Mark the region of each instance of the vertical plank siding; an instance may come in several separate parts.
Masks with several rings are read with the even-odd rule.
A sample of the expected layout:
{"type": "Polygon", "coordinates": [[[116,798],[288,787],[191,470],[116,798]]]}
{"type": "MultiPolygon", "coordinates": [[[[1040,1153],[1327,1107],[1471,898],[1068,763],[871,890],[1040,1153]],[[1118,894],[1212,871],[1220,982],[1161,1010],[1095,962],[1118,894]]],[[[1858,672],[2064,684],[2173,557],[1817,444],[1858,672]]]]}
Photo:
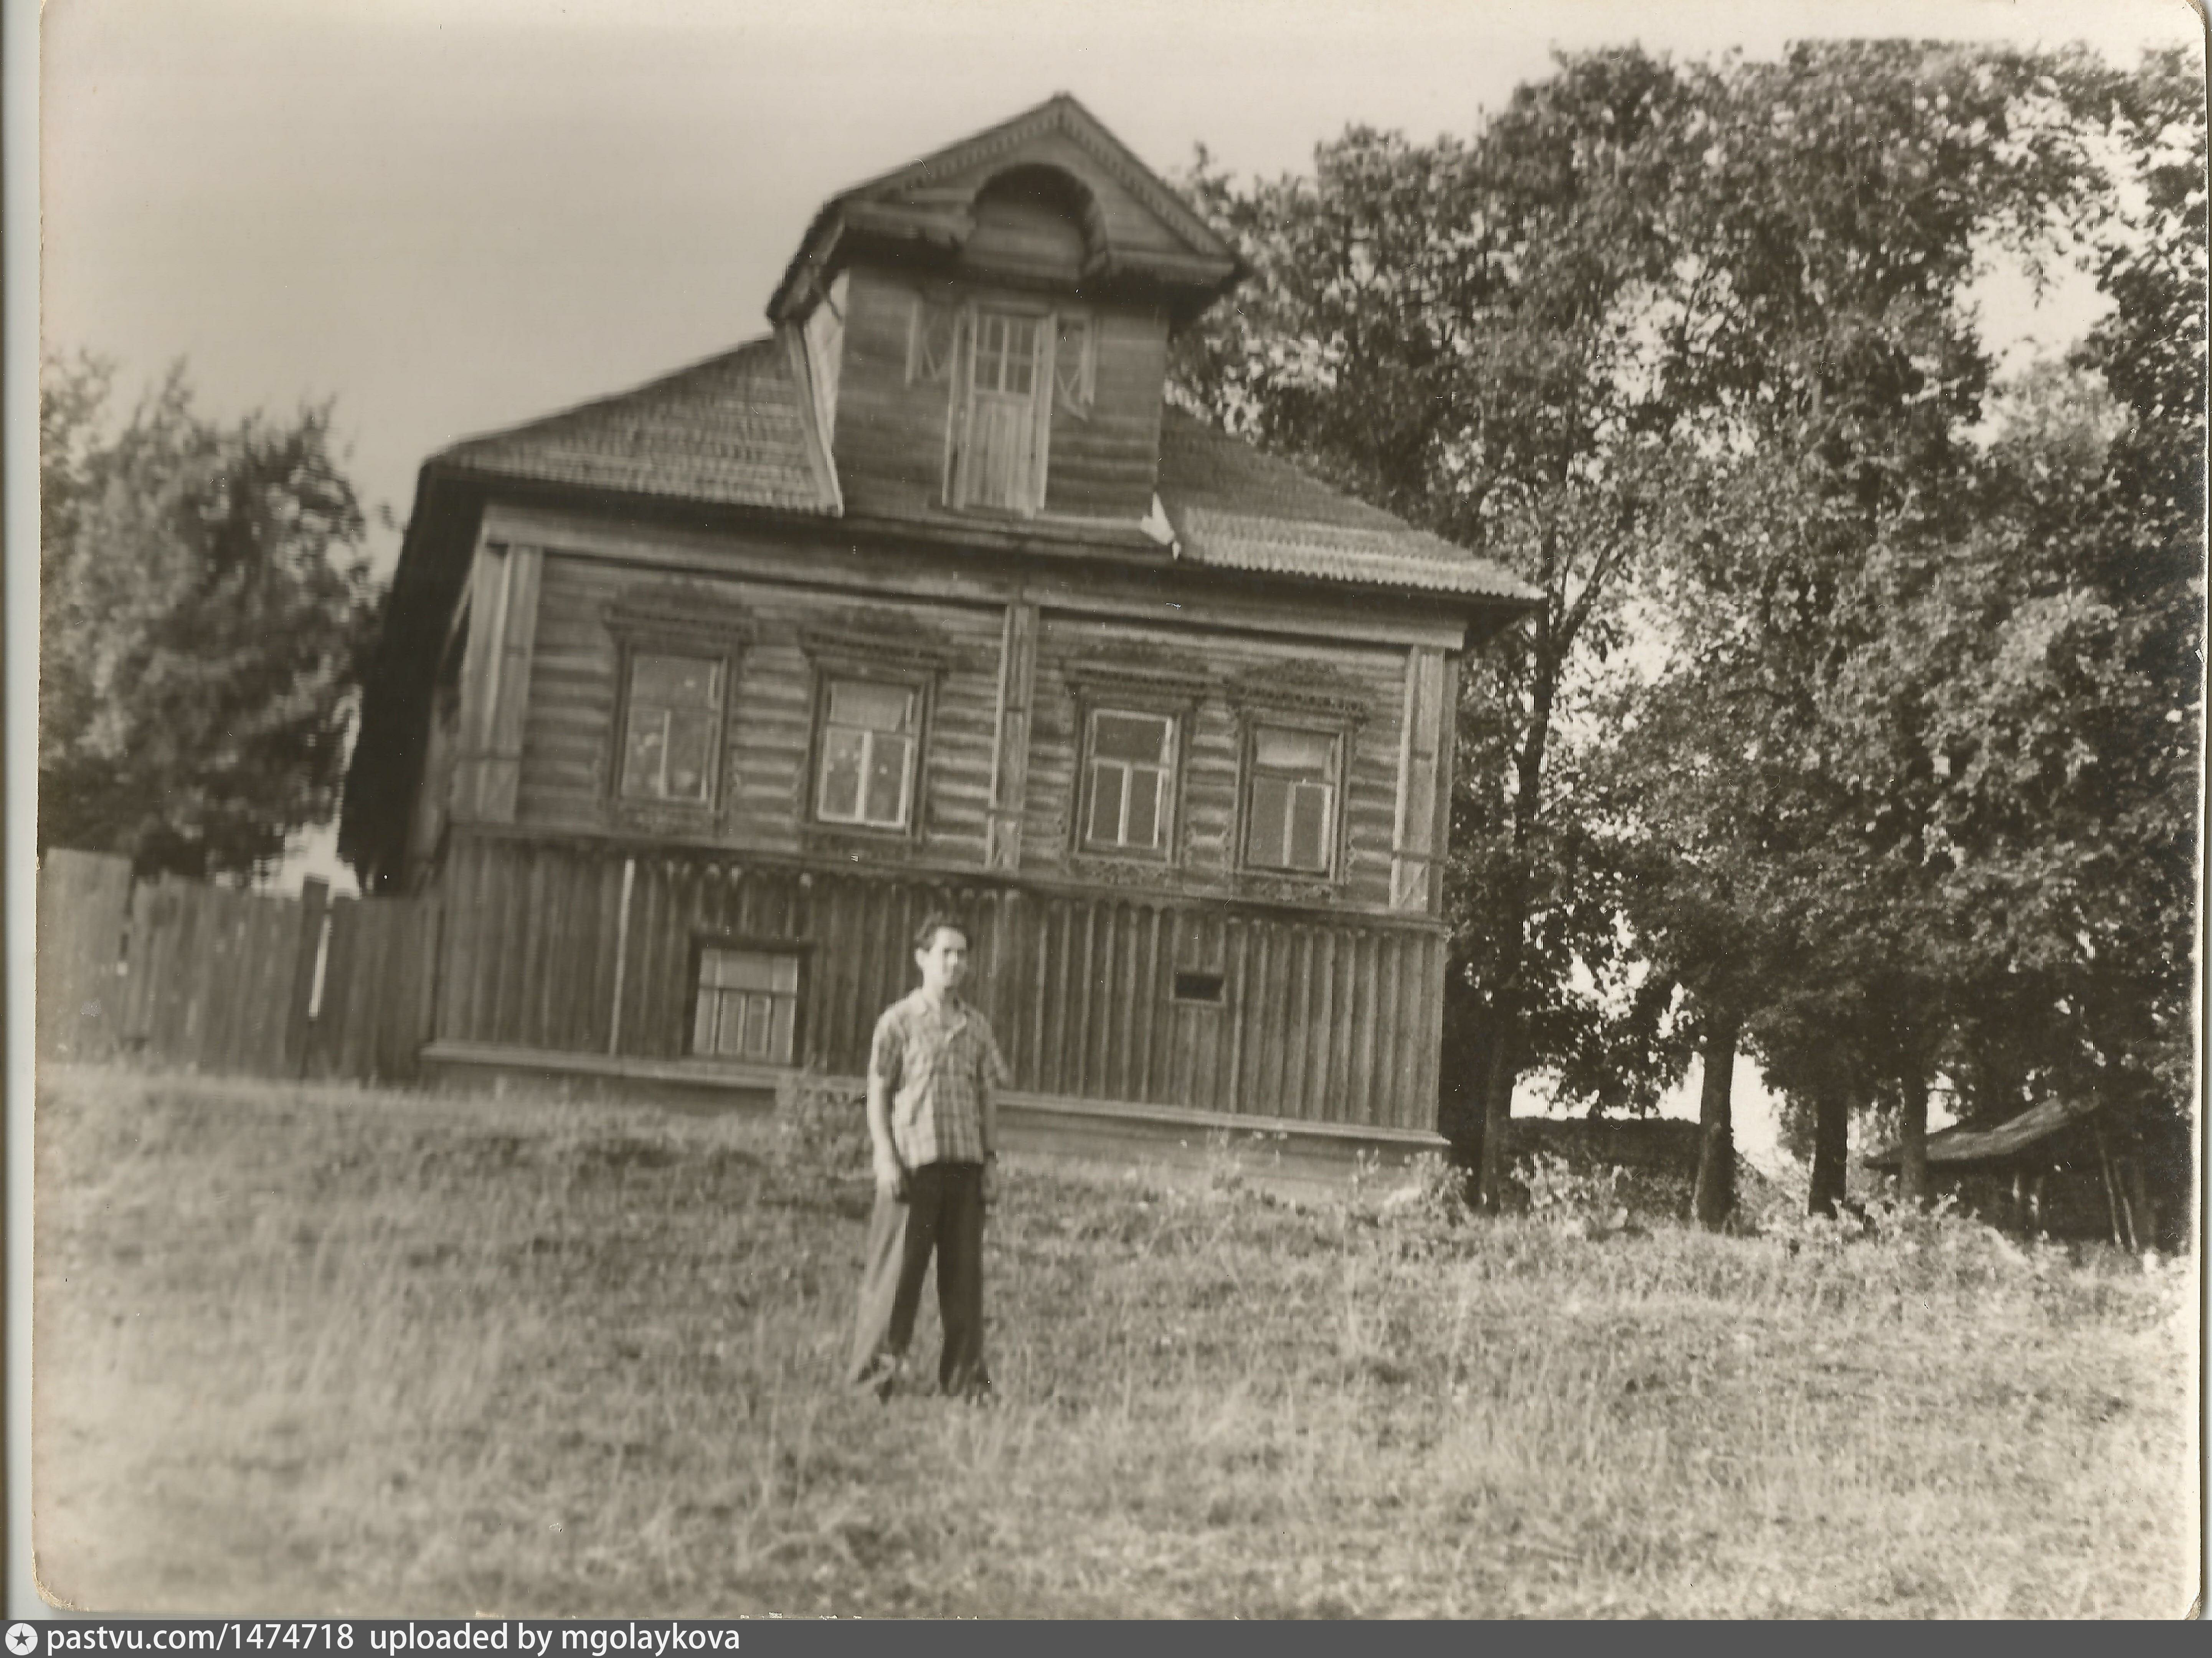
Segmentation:
{"type": "Polygon", "coordinates": [[[566,1052],[608,1052],[620,870],[635,858],[631,920],[622,969],[621,1055],[674,1060],[690,1050],[698,944],[722,938],[800,955],[799,1058],[843,1074],[863,1072],[876,1017],[913,986],[910,936],[929,909],[949,907],[969,920],[975,958],[969,991],[991,1018],[1020,1088],[1066,1097],[1229,1112],[1255,1117],[1422,1128],[1432,1127],[1443,956],[1434,932],[1346,918],[1276,917],[1153,896],[1021,890],[989,882],[795,866],[702,851],[623,851],[600,843],[462,834],[447,853],[437,1040],[566,1052]],[[1178,1002],[1172,993],[1177,969],[1223,975],[1222,1003],[1178,1002]]]}
{"type": "Polygon", "coordinates": [[[166,877],[133,885],[125,859],[56,849],[42,859],[40,872],[38,1055],[42,1060],[86,1061],[122,1058],[199,1072],[275,1077],[324,1076],[398,1082],[413,1078],[432,1011],[430,940],[438,927],[438,905],[428,898],[327,901],[326,884],[309,880],[300,896],[281,896],[166,877]]]}
{"type": "Polygon", "coordinates": [[[40,862],[37,884],[35,1031],[39,1054],[62,1060],[95,1061],[112,1057],[124,1040],[125,999],[128,987],[121,947],[131,896],[130,865],[125,859],[53,848],[40,862]]]}

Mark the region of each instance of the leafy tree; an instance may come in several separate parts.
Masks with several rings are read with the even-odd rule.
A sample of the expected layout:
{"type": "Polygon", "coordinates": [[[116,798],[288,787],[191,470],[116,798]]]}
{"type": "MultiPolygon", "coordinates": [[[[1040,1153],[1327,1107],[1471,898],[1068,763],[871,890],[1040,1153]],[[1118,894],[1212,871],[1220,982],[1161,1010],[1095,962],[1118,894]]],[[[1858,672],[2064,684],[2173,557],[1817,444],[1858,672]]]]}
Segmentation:
{"type": "MultiPolygon", "coordinates": [[[[1966,434],[1984,410],[1990,367],[1960,295],[1980,247],[2000,237],[2033,258],[2055,222],[2105,242],[2104,281],[2148,290],[2132,317],[2179,341],[2202,340],[2202,104],[2195,132],[2195,287],[2184,258],[2190,141],[2177,81],[2129,85],[2088,60],[1890,44],[1796,49],[1785,63],[1729,76],[1708,147],[1715,191],[1686,199],[1702,267],[1671,328],[1668,367],[1707,423],[1700,507],[1671,538],[1651,599],[1676,635],[1670,671],[1626,730],[1621,766],[1641,782],[1645,822],[1698,881],[1731,890],[1736,959],[1762,963],[1747,1029],[1770,1072],[1814,1106],[1817,1203],[1840,1189],[1841,1114],[1851,1100],[1887,1102],[1901,1128],[1906,1191],[1923,1194],[1926,1097],[1938,1071],[1965,1086],[1967,1109],[2017,1110],[2025,1089],[2117,1074],[2157,1044],[2124,1010],[2178,1009],[2171,987],[2185,978],[2194,705],[2197,551],[2176,459],[2203,449],[2177,411],[2202,407],[2201,353],[2092,342],[2161,411],[2165,493],[2109,470],[2093,387],[2031,388],[1986,455],[1966,434]],[[2171,235],[2122,222],[2094,143],[2100,128],[2137,158],[2167,147],[2171,235]]],[[[1709,955],[1717,932],[1709,915],[1689,929],[1647,901],[1647,948],[1709,955]]]]}
{"type": "Polygon", "coordinates": [[[1594,845],[1574,806],[1575,767],[1559,765],[1554,743],[1582,692],[1577,665],[1614,649],[1624,638],[1613,594],[1666,479],[1663,439],[1673,416],[1643,364],[1652,345],[1639,324],[1672,264],[1656,214],[1678,88],[1666,65],[1632,49],[1565,58],[1553,79],[1523,88],[1474,139],[1424,145],[1358,128],[1318,150],[1315,175],[1237,187],[1201,166],[1193,191],[1245,248],[1256,273],[1248,289],[1183,346],[1182,393],[1218,418],[1376,502],[1510,566],[1544,595],[1541,608],[1474,664],[1464,687],[1448,902],[1455,928],[1446,1018],[1447,1132],[1479,1158],[1479,1194],[1493,1208],[1504,1193],[1513,1087],[1524,1067],[1561,1059],[1594,1017],[1575,969],[1607,966],[1615,929],[1594,845]]]}
{"type": "Polygon", "coordinates": [[[362,550],[365,523],[353,489],[331,452],[328,408],[306,410],[288,422],[255,416],[225,428],[196,413],[181,369],[173,371],[114,434],[103,430],[111,373],[101,362],[49,358],[42,374],[39,843],[121,853],[138,868],[196,875],[249,872],[277,860],[293,831],[330,817],[339,785],[358,656],[371,625],[374,596],[362,550]]]}

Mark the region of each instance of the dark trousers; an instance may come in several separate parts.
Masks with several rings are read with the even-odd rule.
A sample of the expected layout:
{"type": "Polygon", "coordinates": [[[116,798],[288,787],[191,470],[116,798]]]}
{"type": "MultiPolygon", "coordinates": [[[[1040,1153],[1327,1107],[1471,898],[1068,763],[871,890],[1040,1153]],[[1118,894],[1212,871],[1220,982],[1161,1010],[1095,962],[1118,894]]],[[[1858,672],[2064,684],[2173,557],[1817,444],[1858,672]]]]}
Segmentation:
{"type": "Polygon", "coordinates": [[[927,1164],[908,1170],[906,1197],[898,1199],[878,1192],[870,1224],[849,1376],[854,1385],[884,1381],[902,1360],[910,1345],[924,1278],[934,1256],[944,1345],[939,1371],[940,1386],[947,1394],[974,1394],[990,1387],[984,1363],[982,1309],[983,1164],[965,1163],[927,1164]]]}

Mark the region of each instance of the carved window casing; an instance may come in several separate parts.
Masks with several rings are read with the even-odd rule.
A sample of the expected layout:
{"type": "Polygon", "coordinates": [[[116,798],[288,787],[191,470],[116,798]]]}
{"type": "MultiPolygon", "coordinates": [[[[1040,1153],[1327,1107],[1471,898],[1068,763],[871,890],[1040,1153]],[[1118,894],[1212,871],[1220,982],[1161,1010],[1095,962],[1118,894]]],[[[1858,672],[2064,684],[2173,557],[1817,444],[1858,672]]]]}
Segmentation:
{"type": "Polygon", "coordinates": [[[607,784],[618,813],[643,827],[707,820],[717,810],[723,791],[730,702],[739,663],[754,631],[750,614],[714,589],[678,585],[632,591],[610,603],[603,619],[618,645],[619,695],[607,784]]]}
{"type": "Polygon", "coordinates": [[[843,676],[827,677],[822,697],[820,756],[815,805],[817,817],[823,823],[903,831],[910,823],[920,740],[921,689],[914,684],[843,676]]]}
{"type": "Polygon", "coordinates": [[[1261,720],[1252,724],[1249,750],[1244,858],[1247,867],[1266,871],[1327,875],[1334,871],[1342,772],[1343,734],[1261,720]]]}
{"type": "Polygon", "coordinates": [[[628,653],[628,680],[622,765],[617,787],[624,799],[665,802],[711,808],[714,804],[723,730],[725,659],[638,648],[628,653]]]}
{"type": "Polygon", "coordinates": [[[924,829],[929,737],[938,681],[957,658],[955,647],[913,619],[868,612],[845,624],[802,629],[799,641],[812,664],[815,679],[814,729],[805,817],[811,833],[864,837],[874,843],[915,840],[924,829]]]}
{"type": "Polygon", "coordinates": [[[1074,853],[1100,873],[1107,867],[1100,860],[1171,865],[1177,863],[1186,745],[1200,702],[1213,682],[1211,675],[1183,657],[1128,657],[1066,662],[1062,669],[1073,701],[1079,749],[1072,840],[1074,853]]]}
{"type": "Polygon", "coordinates": [[[1317,883],[1333,888],[1344,879],[1347,855],[1346,803],[1356,737],[1369,709],[1359,685],[1325,665],[1287,665],[1283,670],[1243,674],[1231,683],[1229,695],[1238,710],[1243,733],[1237,859],[1249,879],[1265,889],[1287,883],[1317,883]]]}
{"type": "Polygon", "coordinates": [[[1146,856],[1163,856],[1166,847],[1173,802],[1178,723],[1171,714],[1103,707],[1093,709],[1087,722],[1085,778],[1081,837],[1085,850],[1146,856]]]}

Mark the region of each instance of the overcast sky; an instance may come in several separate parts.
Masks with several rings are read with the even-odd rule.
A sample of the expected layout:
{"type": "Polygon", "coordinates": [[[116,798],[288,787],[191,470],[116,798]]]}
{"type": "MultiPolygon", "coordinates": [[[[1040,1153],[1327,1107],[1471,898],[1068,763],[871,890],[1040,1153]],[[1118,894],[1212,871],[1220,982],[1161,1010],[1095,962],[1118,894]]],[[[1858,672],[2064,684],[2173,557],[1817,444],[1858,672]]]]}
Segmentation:
{"type": "Polygon", "coordinates": [[[1427,137],[1465,131],[1562,49],[1631,40],[1685,57],[1739,47],[1765,56],[1800,35],[1922,33],[2095,43],[2130,63],[2142,46],[2197,37],[2186,0],[1831,0],[1821,5],[1569,2],[1538,8],[1394,0],[1099,3],[992,0],[47,0],[41,85],[45,338],[117,359],[126,394],[181,355],[214,414],[333,397],[364,497],[405,517],[421,459],[447,443],[635,383],[759,333],[767,295],[816,206],[832,192],[1067,89],[1158,169],[1184,167],[1200,142],[1240,173],[1302,169],[1318,142],[1358,121],[1427,137]]]}

